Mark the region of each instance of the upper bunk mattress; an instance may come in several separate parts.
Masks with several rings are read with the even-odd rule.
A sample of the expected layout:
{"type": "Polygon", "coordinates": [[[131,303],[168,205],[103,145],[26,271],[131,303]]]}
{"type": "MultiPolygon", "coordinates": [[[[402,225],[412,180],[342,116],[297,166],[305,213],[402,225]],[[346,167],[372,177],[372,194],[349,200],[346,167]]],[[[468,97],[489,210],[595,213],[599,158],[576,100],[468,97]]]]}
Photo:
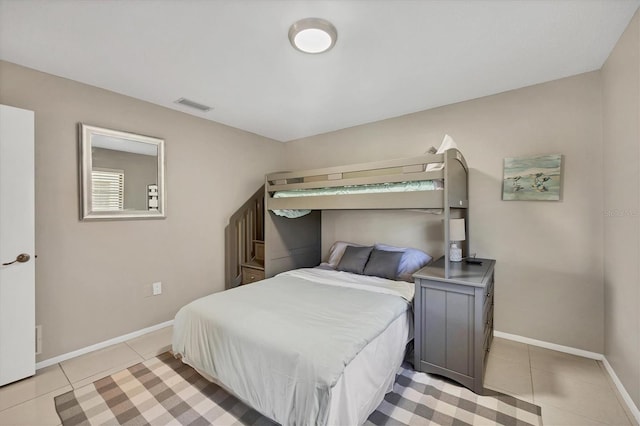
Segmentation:
{"type": "MultiPolygon", "coordinates": [[[[285,198],[302,197],[325,196],[344,195],[367,194],[402,192],[410,192],[440,190],[444,189],[444,182],[440,179],[433,180],[413,181],[404,182],[375,184],[332,187],[312,189],[304,189],[281,191],[274,192],[273,198],[285,198]]],[[[282,209],[280,210],[273,210],[274,213],[280,216],[291,218],[297,218],[307,214],[312,210],[304,210],[282,209]]]]}

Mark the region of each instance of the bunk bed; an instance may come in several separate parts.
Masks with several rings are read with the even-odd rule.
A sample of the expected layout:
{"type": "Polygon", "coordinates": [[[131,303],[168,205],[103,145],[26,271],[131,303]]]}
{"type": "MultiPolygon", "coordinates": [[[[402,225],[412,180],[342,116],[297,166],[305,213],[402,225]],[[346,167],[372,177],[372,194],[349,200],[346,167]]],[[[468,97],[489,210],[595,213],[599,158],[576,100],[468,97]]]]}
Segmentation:
{"type": "MultiPolygon", "coordinates": [[[[392,388],[397,370],[404,358],[406,345],[413,337],[413,283],[317,268],[321,260],[321,210],[420,209],[440,213],[444,223],[444,257],[448,261],[449,217],[468,217],[468,170],[464,157],[454,148],[440,154],[428,154],[412,158],[300,171],[272,173],[266,176],[264,186],[232,218],[227,235],[227,254],[235,263],[227,261],[227,290],[197,300],[179,310],[174,323],[173,351],[177,356],[266,416],[282,424],[362,424],[392,388]],[[250,285],[237,285],[242,262],[254,257],[253,242],[261,239],[261,263],[266,279],[250,285]],[[259,218],[258,225],[252,225],[250,218],[259,218]]],[[[468,251],[468,237],[463,250],[468,251]]]]}
{"type": "MultiPolygon", "coordinates": [[[[444,221],[444,237],[445,275],[449,276],[448,260],[449,218],[466,218],[465,224],[468,230],[468,168],[462,153],[456,149],[449,149],[440,154],[427,154],[415,157],[292,172],[273,173],[266,176],[265,185],[265,249],[265,276],[269,277],[290,269],[314,266],[320,262],[319,236],[321,229],[320,210],[330,210],[422,209],[426,211],[441,213],[444,221]]],[[[463,248],[464,253],[468,252],[468,237],[463,248]]]]}

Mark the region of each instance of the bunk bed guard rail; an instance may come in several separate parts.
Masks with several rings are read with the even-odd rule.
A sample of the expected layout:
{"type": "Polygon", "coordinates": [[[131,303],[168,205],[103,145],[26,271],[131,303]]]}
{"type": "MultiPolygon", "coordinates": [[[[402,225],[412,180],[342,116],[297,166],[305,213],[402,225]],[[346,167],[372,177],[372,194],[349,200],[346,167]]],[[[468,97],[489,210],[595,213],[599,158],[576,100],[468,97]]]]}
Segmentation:
{"type": "Polygon", "coordinates": [[[442,154],[426,154],[415,157],[333,167],[287,172],[280,172],[267,175],[265,184],[266,206],[268,210],[286,210],[369,209],[443,209],[447,207],[468,208],[468,169],[465,159],[457,149],[451,149],[442,154]]]}

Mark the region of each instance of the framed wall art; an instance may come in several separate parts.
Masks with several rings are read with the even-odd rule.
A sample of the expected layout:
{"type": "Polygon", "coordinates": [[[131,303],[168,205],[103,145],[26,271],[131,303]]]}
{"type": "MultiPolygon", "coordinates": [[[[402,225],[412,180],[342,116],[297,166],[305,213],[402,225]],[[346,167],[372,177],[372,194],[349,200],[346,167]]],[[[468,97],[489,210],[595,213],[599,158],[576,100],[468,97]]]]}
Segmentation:
{"type": "Polygon", "coordinates": [[[558,154],[544,155],[509,158],[504,159],[502,200],[509,201],[557,201],[561,199],[561,187],[562,155],[558,154]]]}

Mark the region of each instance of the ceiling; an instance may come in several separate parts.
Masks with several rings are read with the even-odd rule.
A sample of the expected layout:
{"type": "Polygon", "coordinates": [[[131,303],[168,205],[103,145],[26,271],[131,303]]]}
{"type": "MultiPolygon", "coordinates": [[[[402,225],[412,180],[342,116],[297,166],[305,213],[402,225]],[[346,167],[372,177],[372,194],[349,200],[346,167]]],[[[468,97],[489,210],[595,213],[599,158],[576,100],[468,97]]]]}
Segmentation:
{"type": "Polygon", "coordinates": [[[367,0],[304,1],[284,0],[150,0],[144,1],[0,0],[0,59],[110,90],[284,142],[569,76],[600,68],[640,4],[640,0],[367,0]],[[338,30],[338,40],[333,50],[321,55],[307,55],[290,47],[287,31],[292,23],[304,17],[319,17],[331,21],[338,30]],[[173,103],[182,97],[213,107],[209,112],[201,112],[173,103]]]}

